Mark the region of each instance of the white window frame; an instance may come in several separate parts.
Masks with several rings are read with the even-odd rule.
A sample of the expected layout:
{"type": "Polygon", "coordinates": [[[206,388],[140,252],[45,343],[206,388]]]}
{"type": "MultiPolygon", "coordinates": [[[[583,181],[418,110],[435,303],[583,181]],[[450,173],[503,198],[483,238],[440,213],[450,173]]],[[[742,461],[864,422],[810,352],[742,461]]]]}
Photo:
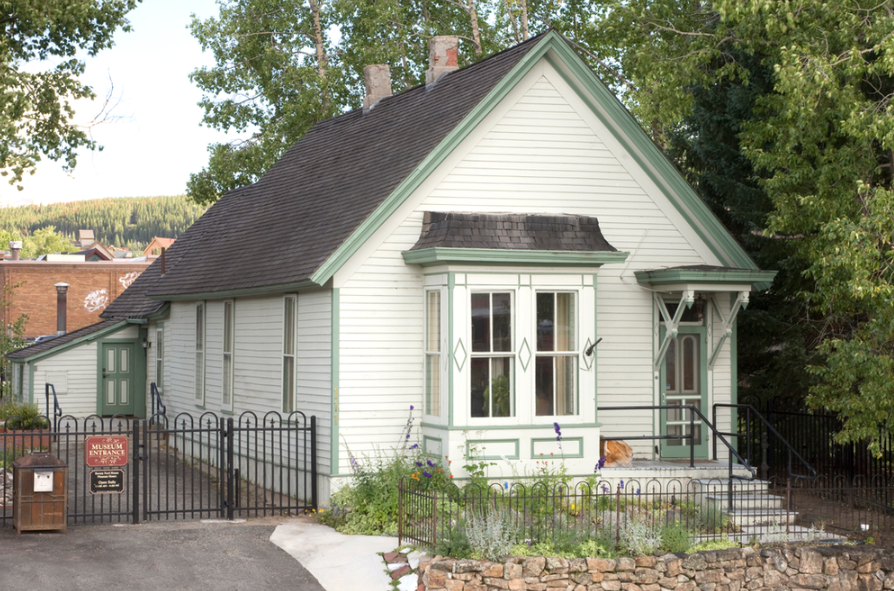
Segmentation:
{"type": "Polygon", "coordinates": [[[195,308],[196,313],[195,318],[195,344],[194,349],[195,353],[194,376],[194,401],[197,406],[204,408],[205,404],[205,376],[207,341],[207,307],[205,302],[198,302],[195,308]]]}
{"type": "Polygon", "coordinates": [[[233,412],[235,397],[234,385],[235,341],[235,300],[225,300],[223,304],[222,335],[221,398],[222,410],[233,412]]]}
{"type": "Polygon", "coordinates": [[[516,396],[516,386],[517,372],[516,368],[518,340],[517,330],[518,322],[518,300],[516,290],[508,287],[476,287],[470,290],[466,305],[469,312],[467,324],[468,335],[469,375],[467,383],[469,387],[467,395],[468,414],[470,421],[484,421],[488,422],[510,420],[514,420],[518,416],[516,396]],[[494,416],[491,396],[487,416],[472,416],[472,394],[471,385],[473,360],[481,358],[509,358],[510,375],[509,380],[509,416],[494,416]],[[490,325],[489,329],[490,341],[489,345],[490,351],[486,352],[474,351],[472,328],[472,299],[475,295],[484,294],[489,294],[489,309],[493,310],[493,296],[497,293],[507,293],[510,297],[510,344],[509,351],[493,351],[493,313],[490,314],[490,325]]]}
{"type": "Polygon", "coordinates": [[[580,305],[581,295],[578,289],[558,288],[539,286],[533,290],[532,312],[533,354],[533,384],[532,391],[534,408],[533,413],[534,420],[566,419],[570,417],[579,417],[581,413],[579,396],[580,380],[580,358],[581,320],[580,305]],[[571,349],[565,350],[540,351],[538,347],[538,298],[539,294],[552,294],[554,298],[558,294],[571,294],[573,298],[574,330],[574,341],[571,349]],[[536,375],[538,358],[551,358],[564,357],[571,358],[573,362],[572,372],[573,376],[573,412],[566,414],[556,414],[558,403],[556,390],[554,382],[552,404],[553,414],[537,414],[537,380],[536,375]]]}
{"type": "Polygon", "coordinates": [[[282,353],[283,357],[282,368],[282,412],[286,415],[290,415],[296,409],[297,383],[296,369],[297,365],[297,331],[298,297],[294,295],[288,295],[283,298],[283,342],[282,353]],[[290,372],[292,379],[287,379],[290,372]],[[292,365],[289,371],[288,365],[292,365]]]}
{"type": "Polygon", "coordinates": [[[165,352],[164,333],[164,322],[157,322],[156,327],[155,367],[155,383],[159,393],[163,395],[164,389],[164,356],[165,352]]]}

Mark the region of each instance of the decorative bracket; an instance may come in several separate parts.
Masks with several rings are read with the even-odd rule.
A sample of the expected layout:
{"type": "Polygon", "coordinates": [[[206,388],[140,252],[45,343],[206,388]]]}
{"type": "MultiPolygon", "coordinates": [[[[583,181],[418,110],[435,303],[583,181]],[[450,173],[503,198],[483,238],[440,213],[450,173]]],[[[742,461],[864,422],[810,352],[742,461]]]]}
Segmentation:
{"type": "Polygon", "coordinates": [[[665,358],[670,342],[677,336],[680,322],[683,314],[685,303],[685,308],[691,308],[695,300],[695,294],[694,290],[688,289],[683,291],[680,302],[672,319],[662,297],[657,293],[653,293],[653,299],[665,323],[666,329],[667,330],[655,357],[653,369],[658,372],[665,358]]]}
{"type": "Polygon", "coordinates": [[[736,299],[731,308],[729,317],[725,317],[721,311],[714,294],[711,295],[712,306],[719,316],[723,324],[722,328],[723,330],[722,334],[715,345],[708,364],[708,370],[712,369],[723,345],[726,339],[732,335],[732,328],[737,316],[739,310],[747,307],[749,300],[749,291],[739,291],[736,299]]]}

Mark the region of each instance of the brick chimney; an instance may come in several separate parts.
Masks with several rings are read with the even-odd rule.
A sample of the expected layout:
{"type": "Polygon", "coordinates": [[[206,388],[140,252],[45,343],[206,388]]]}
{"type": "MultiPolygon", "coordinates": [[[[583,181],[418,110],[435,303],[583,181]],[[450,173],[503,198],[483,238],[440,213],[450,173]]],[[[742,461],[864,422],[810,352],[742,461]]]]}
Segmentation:
{"type": "Polygon", "coordinates": [[[458,69],[458,37],[454,36],[434,36],[429,41],[429,68],[426,72],[426,85],[434,84],[444,74],[458,69]]]}
{"type": "Polygon", "coordinates": [[[22,241],[10,241],[9,246],[11,254],[11,260],[16,261],[20,259],[20,250],[22,249],[23,243],[22,241]]]}
{"type": "Polygon", "coordinates": [[[55,285],[57,292],[57,336],[66,335],[67,319],[67,290],[70,284],[64,283],[57,283],[55,285]]]}
{"type": "Polygon", "coordinates": [[[390,73],[390,67],[383,64],[367,65],[363,70],[365,82],[366,94],[363,103],[363,111],[366,112],[373,108],[377,102],[383,98],[392,96],[390,73]]]}

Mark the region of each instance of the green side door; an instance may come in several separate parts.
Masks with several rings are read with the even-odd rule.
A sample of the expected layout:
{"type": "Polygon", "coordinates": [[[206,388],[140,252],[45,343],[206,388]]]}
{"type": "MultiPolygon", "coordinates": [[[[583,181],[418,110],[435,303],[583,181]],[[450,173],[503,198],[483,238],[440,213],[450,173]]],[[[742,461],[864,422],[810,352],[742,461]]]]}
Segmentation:
{"type": "MultiPolygon", "coordinates": [[[[680,326],[677,336],[670,342],[661,371],[661,404],[672,406],[693,406],[706,415],[707,393],[706,333],[704,328],[680,326]]],[[[680,410],[660,410],[662,435],[681,435],[688,436],[693,428],[695,433],[694,455],[696,459],[708,459],[708,429],[702,423],[698,415],[694,415],[694,424],[690,423],[690,410],[681,408],[680,410]]],[[[669,459],[678,458],[688,458],[690,454],[689,439],[661,439],[661,457],[669,459]]],[[[662,339],[665,332],[662,328],[662,339]]]]}
{"type": "Polygon", "coordinates": [[[131,416],[135,414],[135,387],[136,383],[135,358],[136,345],[132,343],[102,343],[100,360],[101,370],[101,385],[100,414],[104,416],[123,415],[131,416]]]}

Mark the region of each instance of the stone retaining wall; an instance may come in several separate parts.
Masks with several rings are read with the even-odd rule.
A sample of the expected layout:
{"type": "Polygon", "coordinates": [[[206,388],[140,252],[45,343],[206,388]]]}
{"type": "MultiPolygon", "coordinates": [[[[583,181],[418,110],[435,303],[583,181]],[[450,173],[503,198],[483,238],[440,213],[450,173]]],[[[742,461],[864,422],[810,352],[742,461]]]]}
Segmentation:
{"type": "Polygon", "coordinates": [[[724,591],[794,589],[825,589],[831,591],[877,591],[894,588],[894,557],[879,550],[846,546],[756,550],[747,548],[700,552],[692,555],[672,554],[660,557],[601,559],[570,559],[546,557],[509,558],[504,562],[461,560],[438,557],[420,565],[420,588],[429,591],[689,591],[724,591]]]}

